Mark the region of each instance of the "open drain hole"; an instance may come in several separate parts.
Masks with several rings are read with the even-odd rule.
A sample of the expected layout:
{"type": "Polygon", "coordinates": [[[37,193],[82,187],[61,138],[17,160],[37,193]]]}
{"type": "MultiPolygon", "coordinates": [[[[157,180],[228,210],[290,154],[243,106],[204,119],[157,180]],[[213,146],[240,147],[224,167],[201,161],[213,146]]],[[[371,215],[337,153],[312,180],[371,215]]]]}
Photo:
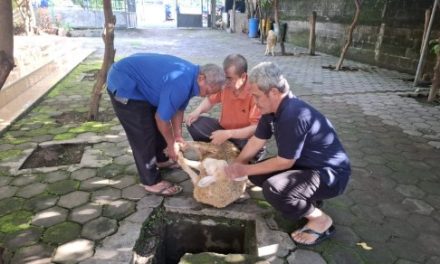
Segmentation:
{"type": "Polygon", "coordinates": [[[90,144],[56,144],[58,145],[44,146],[38,146],[33,152],[26,160],[20,168],[21,169],[58,166],[65,165],[76,164],[80,163],[82,157],[86,146],[90,144]]]}
{"type": "Polygon", "coordinates": [[[249,221],[236,219],[184,214],[166,212],[161,208],[151,215],[144,225],[140,236],[134,249],[135,254],[145,258],[154,259],[151,263],[168,264],[177,264],[184,255],[188,253],[185,257],[204,258],[207,262],[203,263],[214,263],[229,254],[239,254],[251,263],[257,259],[257,248],[255,234],[255,221],[249,221]],[[207,254],[207,252],[212,253],[217,254],[207,254]]]}

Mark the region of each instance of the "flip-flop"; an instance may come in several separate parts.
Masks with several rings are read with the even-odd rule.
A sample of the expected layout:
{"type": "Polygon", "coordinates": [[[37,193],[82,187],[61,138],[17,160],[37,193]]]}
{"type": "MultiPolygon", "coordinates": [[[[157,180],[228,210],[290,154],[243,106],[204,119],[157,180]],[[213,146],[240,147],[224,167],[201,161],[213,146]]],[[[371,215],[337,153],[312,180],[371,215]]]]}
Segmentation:
{"type": "Polygon", "coordinates": [[[308,243],[304,243],[298,242],[291,237],[294,243],[298,244],[296,245],[307,246],[314,246],[331,237],[335,232],[336,231],[334,226],[332,225],[325,231],[321,233],[318,232],[307,227],[304,227],[298,230],[298,232],[303,233],[311,234],[316,236],[317,237],[314,242],[308,243]]]}
{"type": "Polygon", "coordinates": [[[167,186],[156,192],[145,190],[147,193],[156,195],[160,196],[167,197],[173,196],[179,194],[183,189],[184,188],[178,185],[172,184],[174,185],[167,186]],[[170,189],[170,188],[174,188],[176,190],[173,192],[167,193],[166,191],[170,189]]]}

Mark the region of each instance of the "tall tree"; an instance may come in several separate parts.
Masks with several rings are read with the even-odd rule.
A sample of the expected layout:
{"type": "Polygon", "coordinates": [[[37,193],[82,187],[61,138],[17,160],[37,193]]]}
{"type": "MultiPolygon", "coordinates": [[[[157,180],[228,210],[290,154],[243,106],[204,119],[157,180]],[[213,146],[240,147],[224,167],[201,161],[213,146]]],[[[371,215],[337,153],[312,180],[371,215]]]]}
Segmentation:
{"type": "Polygon", "coordinates": [[[90,120],[97,120],[99,111],[99,105],[102,94],[102,91],[107,79],[107,74],[110,67],[113,64],[116,51],[114,48],[114,31],[116,22],[116,18],[112,11],[111,0],[103,0],[104,12],[105,20],[104,31],[102,36],[105,46],[104,56],[103,63],[97,77],[97,80],[93,88],[91,102],[90,100],[88,118],[90,120]]]}
{"type": "Polygon", "coordinates": [[[216,19],[217,21],[216,17],[217,13],[216,6],[216,0],[211,0],[211,27],[212,29],[216,28],[216,19]]]}
{"type": "Polygon", "coordinates": [[[32,34],[33,32],[36,28],[36,22],[35,15],[33,10],[32,5],[30,0],[14,0],[18,8],[17,8],[21,16],[24,23],[25,30],[27,35],[32,34]]]}
{"type": "Polygon", "coordinates": [[[349,28],[348,33],[346,38],[346,42],[343,48],[338,62],[335,68],[335,70],[339,71],[342,67],[343,62],[345,58],[345,56],[349,48],[352,43],[353,33],[358,21],[361,9],[362,0],[354,0],[356,8],[355,14],[352,23],[349,28]]]}
{"type": "Polygon", "coordinates": [[[0,89],[2,88],[14,66],[13,49],[13,23],[12,2],[9,0],[0,0],[0,23],[1,27],[0,34],[0,89]]]}
{"type": "Polygon", "coordinates": [[[273,0],[274,15],[274,19],[276,26],[277,24],[278,30],[277,35],[278,41],[280,44],[281,51],[281,55],[285,55],[284,34],[285,36],[286,32],[281,32],[281,26],[279,16],[279,0],[273,0]]]}

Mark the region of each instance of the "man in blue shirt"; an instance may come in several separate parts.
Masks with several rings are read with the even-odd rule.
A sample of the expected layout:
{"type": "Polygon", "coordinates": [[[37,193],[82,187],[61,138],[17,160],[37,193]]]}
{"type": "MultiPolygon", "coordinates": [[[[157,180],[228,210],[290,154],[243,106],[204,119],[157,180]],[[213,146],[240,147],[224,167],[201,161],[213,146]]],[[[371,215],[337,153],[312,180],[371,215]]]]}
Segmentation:
{"type": "Polygon", "coordinates": [[[287,218],[295,220],[305,217],[308,221],[304,227],[293,232],[291,236],[295,243],[308,246],[315,245],[333,234],[334,230],[332,218],[314,205],[318,201],[340,195],[346,188],[351,171],[349,159],[330,121],[310,105],[294,96],[290,91],[289,85],[277,65],[269,62],[264,62],[253,68],[249,76],[249,80],[251,84],[251,92],[262,114],[254,136],[248,142],[234,164],[226,168],[226,173],[233,179],[247,174],[251,182],[263,188],[263,193],[267,201],[287,218]],[[273,134],[279,151],[277,156],[255,164],[246,164],[251,159],[273,134]]]}
{"type": "Polygon", "coordinates": [[[125,131],[131,147],[141,182],[147,192],[167,196],[174,195],[180,192],[182,188],[167,181],[162,180],[159,170],[160,167],[169,167],[174,165],[177,158],[177,142],[184,143],[181,126],[183,121],[184,111],[190,99],[195,96],[205,96],[216,93],[221,89],[225,81],[225,76],[222,68],[213,64],[199,66],[174,56],[161,54],[139,53],[125,58],[113,64],[109,71],[107,79],[107,87],[113,107],[119,120],[125,131]]]}

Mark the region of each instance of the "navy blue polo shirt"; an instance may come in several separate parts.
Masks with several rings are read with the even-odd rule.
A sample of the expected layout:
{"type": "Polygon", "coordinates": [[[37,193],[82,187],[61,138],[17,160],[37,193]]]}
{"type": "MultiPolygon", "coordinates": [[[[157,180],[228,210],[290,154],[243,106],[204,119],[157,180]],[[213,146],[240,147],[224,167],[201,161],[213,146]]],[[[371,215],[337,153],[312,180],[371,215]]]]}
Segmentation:
{"type": "Polygon", "coordinates": [[[266,114],[261,117],[256,130],[255,136],[261,139],[268,139],[274,134],[278,149],[278,156],[286,159],[295,160],[294,168],[301,169],[314,169],[319,170],[322,180],[329,186],[338,185],[341,192],[345,189],[349,177],[351,173],[350,162],[348,157],[331,123],[325,116],[308,104],[289,93],[281,102],[275,114],[266,114]]]}
{"type": "Polygon", "coordinates": [[[145,101],[156,107],[160,118],[165,121],[170,121],[177,111],[184,110],[193,96],[196,96],[200,94],[197,78],[199,71],[199,66],[177,57],[163,54],[139,53],[122,59],[112,65],[107,76],[107,88],[111,93],[115,93],[119,97],[136,100],[145,101]]]}

